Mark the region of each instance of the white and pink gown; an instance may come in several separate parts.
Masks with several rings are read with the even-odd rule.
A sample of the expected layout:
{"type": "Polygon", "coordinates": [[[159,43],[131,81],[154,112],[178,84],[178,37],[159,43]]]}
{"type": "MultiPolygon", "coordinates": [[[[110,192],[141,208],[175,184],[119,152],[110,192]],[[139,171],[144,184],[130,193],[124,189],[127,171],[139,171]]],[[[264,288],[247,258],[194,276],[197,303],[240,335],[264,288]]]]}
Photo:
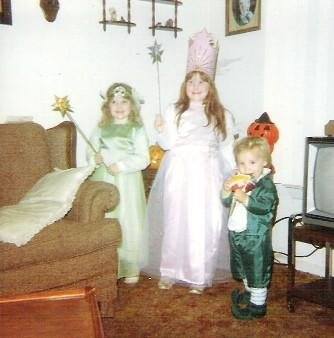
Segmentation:
{"type": "Polygon", "coordinates": [[[176,122],[176,111],[174,105],[170,106],[163,116],[165,123],[164,129],[158,136],[157,141],[162,148],[167,150],[165,154],[151,189],[148,201],[148,220],[150,235],[149,263],[144,271],[151,275],[168,278],[176,282],[180,282],[195,286],[211,286],[217,269],[223,272],[218,279],[229,277],[229,248],[227,234],[227,210],[223,207],[220,196],[224,176],[229,175],[234,166],[233,151],[233,122],[230,114],[226,112],[227,135],[225,140],[215,132],[212,126],[208,124],[203,105],[199,103],[192,103],[187,111],[183,112],[178,128],[176,122]]]}

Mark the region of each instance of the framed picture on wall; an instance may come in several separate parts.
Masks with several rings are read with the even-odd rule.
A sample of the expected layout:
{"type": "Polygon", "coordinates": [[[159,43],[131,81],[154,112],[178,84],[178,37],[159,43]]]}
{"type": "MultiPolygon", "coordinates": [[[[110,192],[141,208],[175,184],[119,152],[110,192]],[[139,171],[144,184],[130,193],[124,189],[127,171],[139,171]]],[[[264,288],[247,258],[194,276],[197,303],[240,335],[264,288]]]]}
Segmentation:
{"type": "Polygon", "coordinates": [[[11,0],[0,0],[0,24],[4,24],[11,25],[12,23],[11,3],[11,0]]]}
{"type": "Polygon", "coordinates": [[[261,0],[226,0],[226,29],[225,34],[226,36],[231,35],[243,33],[252,31],[259,30],[261,26],[261,0]]]}

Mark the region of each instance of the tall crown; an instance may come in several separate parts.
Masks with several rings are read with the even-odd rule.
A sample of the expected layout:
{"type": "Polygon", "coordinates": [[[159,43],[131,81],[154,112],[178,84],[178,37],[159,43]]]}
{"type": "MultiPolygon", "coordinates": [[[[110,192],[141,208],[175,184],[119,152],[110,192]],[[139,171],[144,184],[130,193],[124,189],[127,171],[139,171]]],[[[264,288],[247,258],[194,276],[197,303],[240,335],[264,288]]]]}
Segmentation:
{"type": "Polygon", "coordinates": [[[191,38],[189,40],[188,47],[188,51],[187,66],[186,73],[197,70],[202,71],[208,75],[214,80],[215,76],[217,60],[219,48],[218,43],[214,41],[213,36],[206,31],[206,29],[204,29],[197,33],[191,38]]]}

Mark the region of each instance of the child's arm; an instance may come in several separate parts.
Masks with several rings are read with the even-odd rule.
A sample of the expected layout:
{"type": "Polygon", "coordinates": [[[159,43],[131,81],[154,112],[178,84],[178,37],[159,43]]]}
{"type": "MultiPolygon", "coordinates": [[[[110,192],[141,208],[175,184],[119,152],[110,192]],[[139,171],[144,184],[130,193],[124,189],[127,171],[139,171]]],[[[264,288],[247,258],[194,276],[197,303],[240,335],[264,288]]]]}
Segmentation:
{"type": "Polygon", "coordinates": [[[242,189],[236,189],[234,192],[234,196],[236,200],[237,201],[245,205],[246,206],[248,205],[249,197],[242,189]]]}
{"type": "Polygon", "coordinates": [[[226,207],[230,207],[231,205],[233,196],[232,191],[232,179],[231,177],[224,181],[223,188],[221,192],[221,198],[223,202],[223,203],[226,207]]]}
{"type": "Polygon", "coordinates": [[[278,198],[276,188],[274,184],[271,180],[272,179],[268,179],[260,183],[262,185],[258,187],[259,191],[257,193],[254,189],[254,194],[252,193],[248,198],[248,202],[246,206],[247,210],[252,213],[258,215],[264,215],[272,212],[278,202],[278,198]]]}
{"type": "Polygon", "coordinates": [[[176,113],[174,105],[170,105],[167,109],[163,114],[163,115],[159,117],[159,121],[156,121],[157,133],[157,143],[165,150],[169,150],[174,144],[177,138],[176,114],[176,113]]]}
{"type": "Polygon", "coordinates": [[[232,170],[236,167],[233,151],[233,145],[235,141],[235,126],[232,114],[226,111],[225,112],[226,135],[225,139],[220,142],[219,149],[221,161],[221,166],[223,174],[225,177],[231,174],[232,170]]]}
{"type": "Polygon", "coordinates": [[[149,145],[148,138],[145,131],[144,127],[141,127],[134,130],[133,140],[134,146],[133,152],[120,161],[118,161],[110,166],[110,170],[114,173],[120,172],[128,173],[133,172],[140,171],[146,168],[150,164],[149,145]]]}

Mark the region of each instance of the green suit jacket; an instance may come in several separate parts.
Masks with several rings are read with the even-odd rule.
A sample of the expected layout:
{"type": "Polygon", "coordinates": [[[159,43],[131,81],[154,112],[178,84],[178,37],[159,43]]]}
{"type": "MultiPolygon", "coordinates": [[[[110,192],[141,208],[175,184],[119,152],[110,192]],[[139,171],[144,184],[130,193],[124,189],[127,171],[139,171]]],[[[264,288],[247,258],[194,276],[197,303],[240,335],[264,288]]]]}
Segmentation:
{"type": "MultiPolygon", "coordinates": [[[[272,253],[271,232],[276,213],[278,202],[278,197],[276,188],[269,174],[258,181],[255,188],[250,194],[248,204],[246,207],[247,211],[247,230],[240,232],[236,232],[230,231],[229,235],[231,250],[231,271],[235,279],[247,279],[249,287],[261,288],[266,287],[270,284],[272,269],[272,253]]],[[[232,202],[232,194],[228,197],[223,199],[223,203],[229,207],[232,202]]]]}

